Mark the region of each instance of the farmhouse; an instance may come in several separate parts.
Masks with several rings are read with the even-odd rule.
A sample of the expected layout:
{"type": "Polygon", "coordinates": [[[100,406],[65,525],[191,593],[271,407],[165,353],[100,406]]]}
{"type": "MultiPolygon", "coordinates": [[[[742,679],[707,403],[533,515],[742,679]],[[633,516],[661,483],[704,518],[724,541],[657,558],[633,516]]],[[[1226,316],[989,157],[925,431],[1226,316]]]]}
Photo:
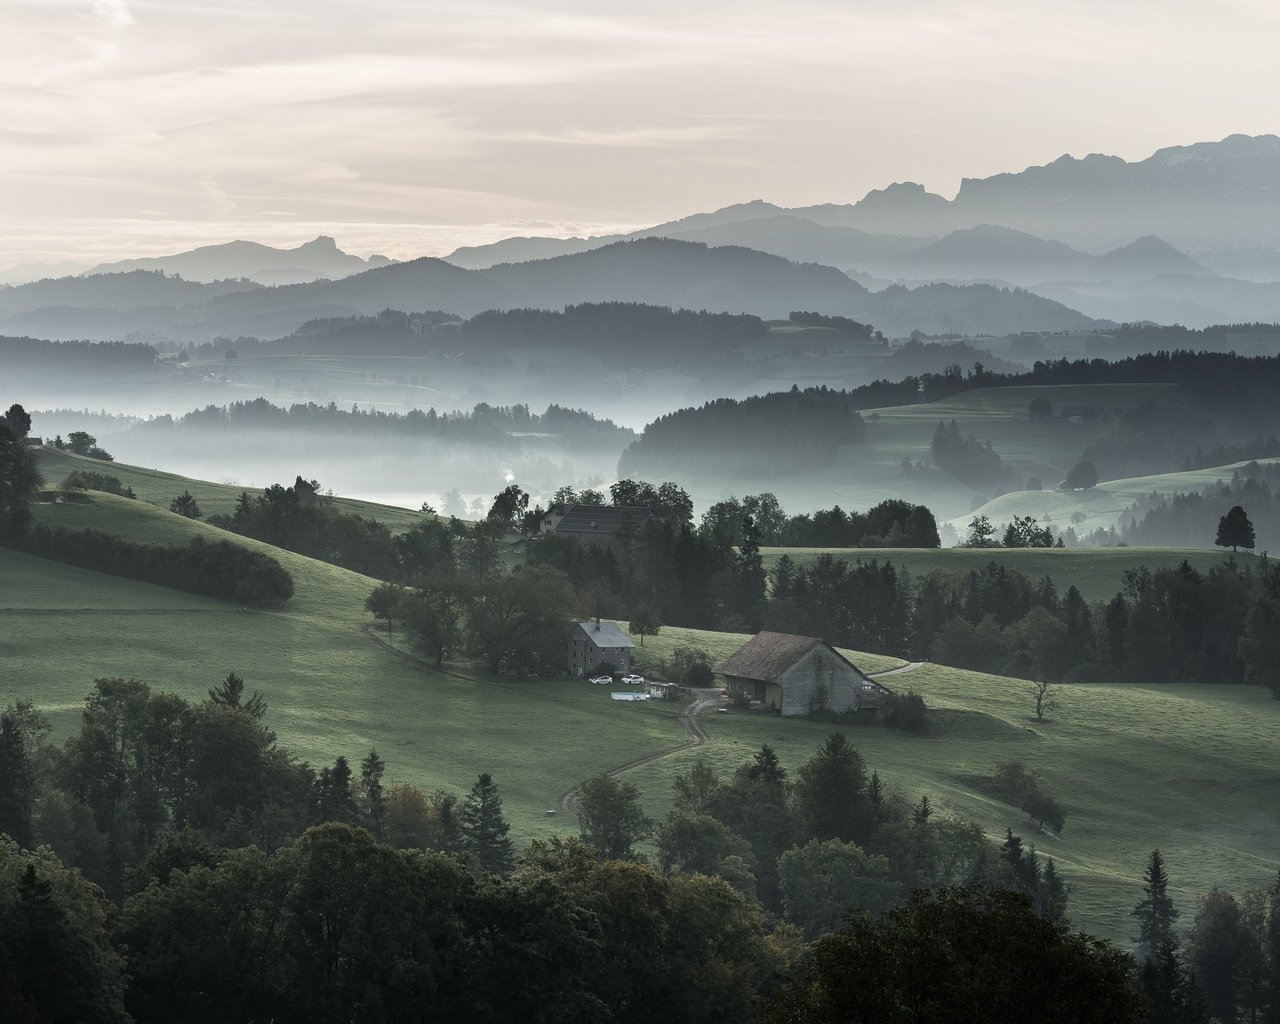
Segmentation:
{"type": "Polygon", "coordinates": [[[616,623],[594,620],[585,622],[575,622],[570,628],[567,640],[567,668],[570,673],[577,676],[593,675],[601,664],[609,663],[617,673],[626,674],[630,672],[630,652],[635,645],[616,623]]]}
{"type": "Polygon", "coordinates": [[[878,711],[890,690],[869,678],[844,657],[818,638],[763,631],[750,640],[717,667],[716,671],[726,677],[731,692],[742,693],[750,700],[778,710],[785,716],[806,715],[820,708],[838,712],[863,709],[878,711]]]}
{"type": "Polygon", "coordinates": [[[545,515],[540,525],[540,533],[576,537],[586,548],[595,545],[605,548],[609,547],[615,538],[624,533],[635,533],[655,516],[650,508],[627,506],[597,506],[576,504],[567,506],[552,506],[545,515]]]}

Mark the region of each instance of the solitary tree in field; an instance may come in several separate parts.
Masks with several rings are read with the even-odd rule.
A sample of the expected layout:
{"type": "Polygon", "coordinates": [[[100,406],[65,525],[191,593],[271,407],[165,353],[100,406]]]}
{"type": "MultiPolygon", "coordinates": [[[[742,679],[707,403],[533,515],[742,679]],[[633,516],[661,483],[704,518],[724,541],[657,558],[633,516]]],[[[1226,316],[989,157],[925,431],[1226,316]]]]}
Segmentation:
{"type": "Polygon", "coordinates": [[[1177,945],[1172,928],[1178,914],[1168,893],[1168,878],[1160,849],[1153,849],[1144,876],[1144,898],[1134,907],[1133,914],[1138,920],[1140,930],[1137,953],[1139,961],[1149,960],[1165,946],[1177,945]]]}
{"type": "Polygon", "coordinates": [[[1237,505],[1232,507],[1220,520],[1215,541],[1216,546],[1231,546],[1234,553],[1240,546],[1251,551],[1255,545],[1255,535],[1254,528],[1242,506],[1237,505]]]}
{"type": "Polygon", "coordinates": [[[1041,680],[1033,683],[1034,710],[1037,721],[1043,721],[1044,715],[1057,709],[1060,705],[1052,694],[1052,685],[1047,681],[1041,680]]]}
{"type": "Polygon", "coordinates": [[[633,615],[628,627],[629,632],[640,637],[642,648],[644,644],[644,636],[655,636],[659,634],[661,627],[652,610],[647,607],[640,607],[633,615]]]}
{"type": "Polygon", "coordinates": [[[196,499],[185,489],[181,494],[175,497],[170,503],[170,511],[191,519],[198,519],[202,513],[196,499]]]}
{"type": "Polygon", "coordinates": [[[996,528],[987,516],[976,516],[969,525],[969,532],[964,544],[964,547],[979,548],[999,547],[999,542],[996,537],[996,528]]]}
{"type": "Polygon", "coordinates": [[[509,827],[503,814],[502,803],[495,784],[488,772],[479,776],[458,812],[462,848],[469,857],[475,870],[489,873],[506,875],[514,865],[513,845],[508,835],[509,827]]]}

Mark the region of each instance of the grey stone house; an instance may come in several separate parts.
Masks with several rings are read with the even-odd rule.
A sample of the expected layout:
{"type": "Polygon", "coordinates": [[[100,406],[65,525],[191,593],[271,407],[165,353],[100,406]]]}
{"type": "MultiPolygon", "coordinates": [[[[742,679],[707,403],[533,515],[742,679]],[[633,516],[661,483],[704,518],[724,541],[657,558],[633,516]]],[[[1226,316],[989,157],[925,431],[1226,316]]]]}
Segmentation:
{"type": "Polygon", "coordinates": [[[763,631],[747,642],[715,669],[726,678],[730,692],[743,694],[751,701],[777,710],[784,716],[802,716],[822,708],[838,712],[864,709],[878,713],[885,696],[893,691],[868,677],[847,659],[818,638],[763,631]]]}
{"type": "Polygon", "coordinates": [[[626,674],[631,671],[630,654],[635,645],[621,628],[614,622],[589,620],[575,623],[570,627],[567,639],[567,669],[574,676],[586,676],[596,674],[598,667],[605,662],[611,664],[616,672],[626,674]]]}

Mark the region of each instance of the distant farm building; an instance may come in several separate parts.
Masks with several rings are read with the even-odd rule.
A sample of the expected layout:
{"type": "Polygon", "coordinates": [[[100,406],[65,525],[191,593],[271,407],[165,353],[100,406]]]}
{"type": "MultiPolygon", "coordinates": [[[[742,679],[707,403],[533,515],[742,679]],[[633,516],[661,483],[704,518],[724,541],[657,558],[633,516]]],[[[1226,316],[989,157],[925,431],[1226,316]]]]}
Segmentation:
{"type": "Polygon", "coordinates": [[[567,666],[570,673],[576,676],[594,675],[602,664],[610,664],[615,672],[626,674],[630,672],[630,655],[634,644],[622,629],[614,622],[587,621],[574,623],[570,629],[567,641],[567,666]]]}
{"type": "Polygon", "coordinates": [[[818,638],[763,631],[747,642],[715,669],[726,678],[730,692],[744,695],[749,701],[777,710],[784,716],[801,716],[822,709],[840,712],[865,709],[878,712],[890,690],[867,676],[847,659],[818,638]]]}
{"type": "Polygon", "coordinates": [[[586,548],[595,545],[607,549],[619,535],[633,535],[655,516],[649,507],[575,505],[553,505],[544,516],[540,524],[540,533],[576,537],[586,548]]]}

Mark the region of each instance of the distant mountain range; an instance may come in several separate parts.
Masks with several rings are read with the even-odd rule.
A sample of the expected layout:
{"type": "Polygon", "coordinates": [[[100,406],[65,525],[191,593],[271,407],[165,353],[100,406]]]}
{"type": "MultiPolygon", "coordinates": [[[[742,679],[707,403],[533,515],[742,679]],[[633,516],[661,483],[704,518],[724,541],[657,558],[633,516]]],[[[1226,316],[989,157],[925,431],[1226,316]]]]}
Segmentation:
{"type": "Polygon", "coordinates": [[[985,286],[931,285],[915,289],[898,286],[874,293],[833,267],[792,261],[751,249],[666,239],[639,239],[545,260],[505,264],[482,271],[462,269],[440,259],[425,258],[374,269],[342,279],[266,288],[242,281],[200,284],[142,271],[48,281],[0,289],[0,331],[46,337],[120,338],[133,334],[193,339],[218,335],[272,337],[288,335],[304,322],[321,318],[376,314],[387,308],[409,312],[444,309],[465,318],[488,309],[555,308],[583,302],[621,301],[783,318],[796,309],[850,316],[898,336],[918,329],[927,333],[1000,334],[1022,331],[1087,329],[1096,322],[1055,301],[1025,292],[985,286]]]}
{"type": "Polygon", "coordinates": [[[696,214],[625,235],[567,239],[523,237],[457,250],[444,260],[427,258],[395,264],[383,257],[361,258],[344,253],[326,236],[289,250],[238,241],[163,257],[101,265],[85,276],[0,288],[0,329],[52,336],[120,337],[131,332],[193,337],[286,334],[308,319],[378,313],[387,307],[412,312],[441,308],[465,317],[488,308],[558,308],[569,302],[630,301],[780,317],[797,308],[853,316],[896,336],[913,330],[970,334],[1084,329],[1098,320],[1179,323],[1189,327],[1280,318],[1280,142],[1276,136],[1233,136],[1218,142],[1168,148],[1133,164],[1114,156],[1062,157],[1045,166],[964,182],[952,201],[908,181],[870,192],[857,203],[785,208],[759,200],[696,214]]]}
{"type": "Polygon", "coordinates": [[[0,284],[16,285],[70,276],[126,273],[138,270],[161,272],[191,281],[208,283],[230,279],[247,279],[261,285],[289,284],[339,278],[392,263],[386,256],[374,255],[366,259],[343,252],[332,237],[320,236],[295,248],[277,248],[255,242],[241,240],[206,246],[165,256],[130,259],[88,266],[70,261],[54,263],[24,263],[0,270],[0,284]]]}

